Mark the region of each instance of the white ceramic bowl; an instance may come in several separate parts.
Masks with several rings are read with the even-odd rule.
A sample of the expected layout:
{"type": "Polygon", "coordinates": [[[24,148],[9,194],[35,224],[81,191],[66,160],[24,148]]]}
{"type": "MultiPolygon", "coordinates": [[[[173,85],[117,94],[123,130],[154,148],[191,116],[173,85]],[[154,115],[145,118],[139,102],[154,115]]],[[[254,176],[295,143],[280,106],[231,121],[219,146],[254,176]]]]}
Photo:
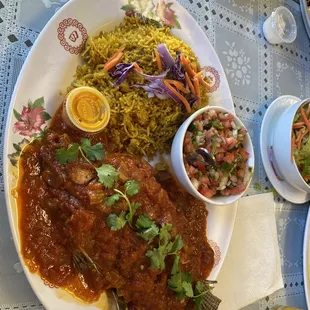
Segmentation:
{"type": "MultiPolygon", "coordinates": [[[[174,138],[171,151],[171,161],[174,172],[179,181],[184,188],[192,195],[196,198],[205,202],[215,205],[225,205],[230,204],[241,198],[244,193],[246,192],[251,181],[254,170],[254,152],[250,136],[247,133],[244,143],[244,148],[249,154],[249,158],[247,164],[247,166],[252,168],[252,174],[250,178],[246,187],[245,191],[238,195],[228,196],[222,196],[218,195],[211,198],[207,198],[198,192],[193,185],[190,180],[185,169],[183,158],[183,145],[185,134],[189,126],[196,117],[201,114],[211,109],[213,109],[219,112],[227,113],[231,114],[231,112],[227,109],[215,106],[209,106],[201,109],[197,111],[189,117],[184,122],[178,130],[174,138]]],[[[237,126],[241,126],[245,127],[239,118],[235,117],[235,122],[237,126]]]]}
{"type": "Polygon", "coordinates": [[[276,166],[280,173],[283,178],[295,188],[302,191],[310,193],[310,187],[304,180],[301,175],[295,162],[295,160],[291,161],[291,140],[293,121],[296,113],[301,106],[305,104],[310,102],[310,99],[307,99],[290,106],[280,117],[276,123],[276,126],[274,134],[273,149],[276,166]]]}

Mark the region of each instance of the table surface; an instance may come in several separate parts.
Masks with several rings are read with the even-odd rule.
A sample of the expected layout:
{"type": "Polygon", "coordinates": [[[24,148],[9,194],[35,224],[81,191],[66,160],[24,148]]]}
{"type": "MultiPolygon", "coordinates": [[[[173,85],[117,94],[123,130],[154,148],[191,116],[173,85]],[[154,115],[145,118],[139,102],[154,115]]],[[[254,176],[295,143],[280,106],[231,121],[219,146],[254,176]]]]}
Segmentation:
{"type": "MultiPolygon", "coordinates": [[[[269,105],[277,96],[290,94],[302,98],[310,97],[310,44],[301,16],[299,5],[291,0],[179,0],[195,18],[214,46],[223,65],[230,85],[237,114],[243,120],[251,135],[256,153],[256,168],[249,194],[263,192],[272,188],[264,170],[260,156],[259,147],[260,126],[265,112],[269,105]],[[288,6],[297,20],[298,35],[295,43],[272,46],[267,43],[262,34],[262,23],[275,7],[281,5],[288,6]]],[[[1,137],[0,148],[3,149],[3,135],[10,99],[17,77],[25,59],[38,35],[50,18],[68,0],[0,0],[0,133],[1,137]]],[[[308,209],[306,205],[293,205],[285,201],[280,197],[275,197],[277,203],[276,216],[283,276],[285,288],[245,308],[249,310],[270,310],[276,305],[286,305],[307,309],[304,293],[302,262],[302,252],[303,236],[308,209]]],[[[27,282],[15,250],[9,226],[5,204],[3,181],[1,172],[0,187],[0,310],[22,309],[29,310],[43,309],[27,282]]],[[[0,163],[2,167],[2,157],[0,163]]]]}

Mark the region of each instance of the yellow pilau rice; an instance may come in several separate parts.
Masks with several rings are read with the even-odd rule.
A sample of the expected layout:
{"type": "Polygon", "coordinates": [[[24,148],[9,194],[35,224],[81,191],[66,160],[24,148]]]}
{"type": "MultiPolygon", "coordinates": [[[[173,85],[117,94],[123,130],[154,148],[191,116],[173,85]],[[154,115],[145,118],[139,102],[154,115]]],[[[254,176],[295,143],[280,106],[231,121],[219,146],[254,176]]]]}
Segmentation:
{"type": "MultiPolygon", "coordinates": [[[[144,79],[133,72],[129,74],[125,82],[116,88],[112,86],[117,79],[111,78],[109,73],[103,70],[104,65],[108,60],[119,48],[124,47],[122,62],[127,63],[138,61],[145,74],[156,75],[160,74],[157,68],[154,50],[160,43],[165,43],[174,59],[178,50],[189,58],[192,63],[197,63],[197,59],[189,46],[180,39],[172,34],[169,28],[158,28],[149,24],[145,24],[138,18],[126,17],[120,25],[112,32],[103,32],[98,36],[89,38],[82,56],[86,64],[77,68],[73,87],[86,86],[94,87],[103,93],[109,101],[111,109],[111,119],[105,130],[116,151],[125,151],[131,154],[153,156],[158,152],[162,153],[169,151],[173,137],[181,124],[188,115],[183,106],[170,99],[148,98],[148,94],[144,90],[130,87],[130,85],[148,83],[144,79]]],[[[205,89],[201,86],[201,106],[207,105],[208,97],[205,89]]]]}

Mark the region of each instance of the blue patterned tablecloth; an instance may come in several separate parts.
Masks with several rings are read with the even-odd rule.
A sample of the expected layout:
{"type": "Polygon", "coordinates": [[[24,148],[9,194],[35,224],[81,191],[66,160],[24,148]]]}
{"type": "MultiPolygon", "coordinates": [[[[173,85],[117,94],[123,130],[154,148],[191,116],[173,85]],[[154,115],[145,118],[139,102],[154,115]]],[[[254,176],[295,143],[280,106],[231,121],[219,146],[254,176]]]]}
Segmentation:
{"type": "MultiPolygon", "coordinates": [[[[310,97],[310,43],[302,21],[299,5],[290,0],[179,0],[192,14],[205,32],[214,46],[223,65],[230,85],[237,113],[248,127],[253,139],[256,155],[256,171],[249,194],[271,190],[271,185],[264,170],[259,152],[259,139],[260,127],[265,111],[274,98],[288,94],[303,98],[310,97]],[[298,28],[298,35],[295,43],[273,46],[268,44],[262,35],[262,23],[278,5],[287,6],[295,16],[298,28]]],[[[51,17],[67,0],[0,0],[0,147],[2,155],[3,147],[3,134],[11,95],[20,70],[27,55],[43,27],[51,17]]],[[[307,206],[294,206],[277,196],[276,215],[283,276],[285,288],[244,309],[251,310],[270,310],[276,305],[288,305],[307,309],[304,293],[302,262],[302,246],[304,229],[308,210],[307,206]]],[[[24,275],[15,250],[8,222],[4,198],[2,172],[0,182],[0,310],[22,309],[27,310],[43,309],[30,287],[24,275]]],[[[2,167],[2,157],[0,163],[2,167]]]]}

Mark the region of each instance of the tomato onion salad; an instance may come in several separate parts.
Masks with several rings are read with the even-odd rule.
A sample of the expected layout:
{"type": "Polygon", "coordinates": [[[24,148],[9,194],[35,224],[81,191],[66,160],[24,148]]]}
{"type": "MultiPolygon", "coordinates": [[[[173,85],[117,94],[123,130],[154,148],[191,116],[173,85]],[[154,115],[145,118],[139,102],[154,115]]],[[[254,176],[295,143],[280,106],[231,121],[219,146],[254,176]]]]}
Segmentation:
{"type": "Polygon", "coordinates": [[[303,105],[302,105],[296,113],[293,122],[291,144],[291,161],[295,160],[295,162],[302,177],[307,184],[310,185],[310,134],[309,136],[310,128],[310,104],[308,103],[303,105]]]}
{"type": "Polygon", "coordinates": [[[195,118],[188,128],[185,137],[183,147],[183,158],[186,171],[188,176],[196,190],[200,192],[205,198],[210,198],[216,195],[228,196],[241,194],[245,189],[252,173],[252,168],[247,166],[249,154],[244,148],[243,144],[247,134],[247,130],[242,126],[237,126],[234,115],[228,113],[218,112],[213,108],[201,114],[195,118]],[[205,164],[203,160],[190,161],[189,158],[198,148],[205,148],[214,156],[216,165],[212,167],[205,164]]]}

